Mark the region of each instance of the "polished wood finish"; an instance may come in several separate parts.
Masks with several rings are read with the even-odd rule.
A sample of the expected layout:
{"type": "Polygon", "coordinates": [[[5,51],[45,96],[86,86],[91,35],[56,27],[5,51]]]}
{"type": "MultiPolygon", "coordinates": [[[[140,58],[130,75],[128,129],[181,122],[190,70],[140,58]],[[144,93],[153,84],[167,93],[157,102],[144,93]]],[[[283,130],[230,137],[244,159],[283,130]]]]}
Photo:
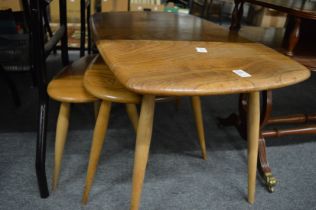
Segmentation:
{"type": "Polygon", "coordinates": [[[249,40],[239,37],[236,33],[228,31],[222,27],[210,22],[194,16],[189,15],[159,12],[117,12],[113,13],[97,13],[92,16],[92,30],[94,35],[94,39],[97,43],[101,40],[116,40],[120,39],[135,40],[167,40],[210,41],[237,42],[249,42],[249,40]]]}
{"type": "Polygon", "coordinates": [[[130,210],[138,210],[139,208],[143,183],[147,164],[150,145],[152,132],[154,113],[155,101],[155,97],[151,95],[144,95],[142,101],[141,111],[137,133],[135,152],[134,166],[133,173],[133,182],[131,200],[131,205],[130,210]]]}
{"type": "MultiPolygon", "coordinates": [[[[257,92],[261,90],[286,86],[303,80],[309,77],[309,71],[304,67],[273,51],[258,44],[252,44],[238,36],[233,32],[226,32],[217,26],[190,16],[170,14],[163,17],[161,13],[114,13],[105,13],[92,16],[92,25],[99,51],[115,75],[122,84],[131,90],[144,95],[137,136],[131,205],[131,209],[139,209],[141,190],[144,179],[149,147],[152,124],[154,95],[163,95],[190,96],[248,92],[257,92]],[[234,77],[230,74],[232,70],[242,68],[253,76],[246,78],[234,77]],[[195,47],[205,47],[196,44],[205,44],[209,53],[196,55],[195,47]],[[149,123],[141,126],[144,117],[149,123]],[[207,42],[182,42],[184,41],[209,41],[207,42]],[[243,42],[242,44],[228,43],[229,42],[243,42]],[[172,41],[158,41],[156,40],[174,40],[172,41]],[[211,44],[215,48],[208,48],[211,44]],[[298,72],[293,72],[295,68],[298,72]]],[[[249,202],[254,201],[253,177],[250,184],[249,202]]],[[[251,142],[250,153],[252,157],[255,152],[257,143],[251,142]]],[[[249,165],[250,178],[254,176],[253,161],[249,165]]],[[[250,134],[253,141],[255,134],[250,134]]],[[[252,119],[257,121],[258,116],[252,119]]],[[[252,107],[253,111],[258,108],[252,107]]],[[[253,106],[258,103],[251,103],[253,106]]]]}
{"type": "Polygon", "coordinates": [[[258,153],[258,141],[259,137],[260,117],[260,103],[259,92],[253,92],[249,94],[249,110],[247,118],[247,131],[248,153],[248,202],[252,204],[254,203],[255,199],[256,177],[256,169],[258,153]]]}
{"type": "MultiPolygon", "coordinates": [[[[85,187],[82,200],[85,205],[88,201],[89,193],[92,185],[103,143],[107,128],[108,120],[103,118],[109,118],[109,113],[104,114],[104,108],[108,113],[112,102],[125,103],[127,113],[132,123],[133,127],[136,132],[138,125],[138,118],[137,109],[135,104],[140,103],[141,96],[130,91],[123,86],[116,78],[107,65],[106,65],[101,56],[97,56],[92,62],[84,76],[84,85],[88,92],[102,100],[103,100],[103,107],[101,106],[94,132],[93,142],[91,150],[85,187]]],[[[201,110],[201,105],[199,97],[192,97],[194,113],[195,113],[196,123],[203,159],[206,159],[206,153],[204,133],[203,122],[201,110]]],[[[158,103],[163,97],[159,97],[158,103]]]]}
{"type": "Polygon", "coordinates": [[[68,129],[69,125],[70,105],[69,103],[63,102],[62,102],[60,106],[60,110],[59,112],[56,131],[55,146],[55,150],[54,167],[52,181],[52,191],[56,190],[59,178],[64,148],[65,143],[67,138],[68,129]]]}
{"type": "Polygon", "coordinates": [[[70,107],[71,103],[78,103],[95,102],[97,99],[86,91],[83,86],[83,77],[84,73],[89,66],[91,61],[93,60],[94,56],[86,56],[72,63],[71,65],[67,66],[57,75],[54,78],[48,85],[47,91],[49,96],[55,100],[61,102],[56,131],[54,167],[52,182],[52,189],[56,190],[58,183],[61,167],[62,158],[67,135],[68,132],[70,107]]]}
{"type": "Polygon", "coordinates": [[[103,100],[107,100],[112,102],[123,103],[128,103],[135,104],[140,102],[140,96],[132,92],[127,90],[116,78],[104,62],[101,56],[97,56],[93,61],[90,67],[85,73],[83,81],[84,87],[88,92],[92,94],[96,97],[103,100]]]}
{"type": "Polygon", "coordinates": [[[127,40],[107,41],[98,41],[98,49],[119,81],[132,91],[141,94],[168,95],[187,96],[226,94],[255,91],[278,88],[297,83],[306,79],[310,76],[310,71],[300,64],[285,56],[271,49],[260,44],[252,43],[201,42],[177,41],[161,41],[127,40]],[[240,77],[231,71],[241,69],[249,73],[252,77],[240,77]],[[203,47],[207,49],[208,53],[196,53],[196,47],[203,47]]]}
{"type": "MultiPolygon", "coordinates": [[[[107,41],[98,41],[98,47],[102,55],[117,78],[130,89],[144,95],[152,94],[157,95],[201,95],[224,94],[246,92],[255,92],[266,89],[272,89],[296,83],[309,77],[310,73],[308,69],[287,57],[259,44],[245,43],[240,44],[236,43],[211,42],[161,41],[143,41],[129,40],[107,41]],[[233,69],[242,69],[252,75],[252,77],[242,78],[232,73],[233,69]],[[206,47],[209,53],[203,54],[196,53],[195,47],[206,47]]],[[[257,135],[256,142],[249,143],[250,158],[249,163],[249,202],[254,202],[254,181],[256,166],[258,152],[257,154],[259,132],[259,126],[258,124],[257,135]],[[256,154],[255,160],[253,154],[256,154]]],[[[143,160],[140,165],[134,170],[139,170],[141,174],[134,174],[133,182],[132,209],[137,209],[139,204],[141,191],[140,191],[143,181],[143,171],[146,164],[143,160]]],[[[254,131],[249,134],[252,141],[255,137],[254,131]]],[[[135,157],[135,162],[139,161],[139,157],[135,157]]],[[[254,102],[250,102],[249,106],[253,106],[254,102]]],[[[256,121],[255,118],[248,122],[256,121]]]]}
{"type": "Polygon", "coordinates": [[[274,9],[278,11],[286,13],[290,16],[293,16],[295,19],[295,26],[292,30],[291,34],[288,41],[286,54],[293,57],[293,52],[299,39],[301,20],[302,19],[316,20],[316,2],[309,1],[303,0],[234,0],[235,6],[232,15],[232,19],[230,29],[233,31],[239,31],[240,27],[240,22],[242,17],[243,11],[243,4],[246,2],[252,4],[259,5],[265,7],[274,9]]]}
{"type": "Polygon", "coordinates": [[[66,67],[63,71],[54,77],[54,78],[49,84],[47,89],[49,96],[55,100],[62,102],[75,103],[79,103],[92,102],[97,99],[86,91],[83,85],[83,76],[85,71],[94,57],[92,56],[86,56],[74,62],[70,65],[66,67]]]}
{"type": "MultiPolygon", "coordinates": [[[[283,40],[284,48],[285,46],[284,54],[290,56],[307,67],[312,70],[315,69],[315,53],[313,45],[315,30],[313,30],[313,25],[315,25],[316,15],[316,2],[301,0],[234,0],[235,4],[231,24],[230,30],[235,31],[239,31],[240,27],[240,24],[243,12],[243,5],[245,2],[277,10],[288,14],[287,25],[287,29],[283,40]],[[303,45],[299,43],[305,43],[304,50],[300,49],[303,45]],[[302,34],[302,29],[306,30],[302,34]]],[[[280,135],[299,134],[304,134],[316,133],[315,129],[308,126],[297,128],[293,128],[270,130],[267,131],[263,130],[264,126],[268,124],[270,120],[272,107],[272,91],[262,92],[267,96],[263,102],[265,122],[261,122],[261,136],[259,142],[259,168],[262,173],[268,189],[272,193],[276,184],[276,180],[273,176],[267,160],[266,152],[265,139],[267,137],[275,137],[280,135]]],[[[243,120],[245,120],[244,113],[246,112],[242,103],[240,102],[239,115],[232,114],[227,120],[220,119],[225,124],[235,125],[243,137],[245,134],[245,128],[243,120]]]]}

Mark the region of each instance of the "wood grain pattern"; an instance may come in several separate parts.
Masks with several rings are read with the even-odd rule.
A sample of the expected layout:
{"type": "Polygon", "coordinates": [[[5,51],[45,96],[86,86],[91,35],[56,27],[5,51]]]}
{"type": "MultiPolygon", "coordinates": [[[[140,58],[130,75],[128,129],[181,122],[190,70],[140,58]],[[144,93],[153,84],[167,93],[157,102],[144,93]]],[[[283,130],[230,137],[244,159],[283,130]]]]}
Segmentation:
{"type": "Polygon", "coordinates": [[[62,102],[75,103],[80,103],[91,102],[97,99],[86,91],[83,85],[83,77],[84,73],[89,65],[94,56],[87,56],[82,58],[81,58],[70,65],[66,67],[58,74],[54,78],[49,84],[47,89],[49,96],[55,100],[62,102]]]}
{"type": "Polygon", "coordinates": [[[105,40],[98,43],[98,49],[115,75],[121,83],[131,90],[140,94],[166,95],[189,96],[236,93],[257,91],[278,88],[297,83],[306,79],[310,76],[310,71],[302,65],[279,53],[269,48],[257,43],[241,43],[207,42],[171,41],[124,40],[105,40]],[[241,69],[249,73],[252,77],[242,78],[231,71],[241,69]],[[196,47],[202,47],[207,49],[208,53],[196,53],[196,47]]]}
{"type": "Polygon", "coordinates": [[[83,81],[85,87],[88,92],[92,94],[96,97],[100,99],[109,101],[113,102],[124,103],[140,103],[140,96],[126,89],[116,78],[108,67],[103,60],[101,56],[97,56],[92,62],[88,69],[85,73],[83,81]]]}
{"type": "Polygon", "coordinates": [[[197,17],[189,15],[160,12],[116,12],[114,13],[97,13],[92,16],[92,28],[94,36],[94,40],[97,42],[104,39],[111,40],[123,39],[132,40],[184,40],[207,41],[243,42],[250,42],[246,38],[239,37],[237,33],[229,31],[215,24],[197,17]]]}

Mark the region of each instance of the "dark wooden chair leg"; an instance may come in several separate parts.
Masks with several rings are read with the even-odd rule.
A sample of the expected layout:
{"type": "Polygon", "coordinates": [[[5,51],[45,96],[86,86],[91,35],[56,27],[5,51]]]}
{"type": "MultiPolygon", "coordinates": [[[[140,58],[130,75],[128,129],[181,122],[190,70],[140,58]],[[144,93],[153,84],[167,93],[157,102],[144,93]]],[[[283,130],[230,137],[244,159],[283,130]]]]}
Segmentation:
{"type": "Polygon", "coordinates": [[[92,43],[91,36],[90,20],[91,12],[91,1],[88,2],[87,11],[87,27],[88,43],[88,54],[91,54],[92,53],[92,49],[91,44],[92,43]]]}
{"type": "Polygon", "coordinates": [[[69,63],[68,45],[68,40],[67,23],[67,6],[66,1],[62,0],[59,0],[60,10],[60,25],[65,27],[65,31],[63,36],[61,40],[61,50],[62,62],[64,66],[68,65],[69,63]]]}
{"type": "Polygon", "coordinates": [[[81,0],[80,5],[81,9],[80,10],[81,20],[81,24],[80,29],[81,27],[80,42],[80,57],[83,57],[85,54],[85,37],[86,31],[85,20],[86,22],[85,17],[85,12],[86,6],[85,1],[87,0],[81,0]]]}
{"type": "Polygon", "coordinates": [[[235,31],[239,31],[241,26],[240,24],[243,12],[243,6],[244,2],[240,0],[234,0],[235,4],[234,10],[233,10],[232,14],[232,18],[231,23],[230,30],[235,31]]]}
{"type": "Polygon", "coordinates": [[[9,88],[11,92],[11,94],[13,98],[13,100],[16,106],[19,107],[21,105],[21,101],[19,96],[15,85],[13,81],[9,76],[8,74],[2,66],[1,64],[0,66],[0,75],[3,79],[5,83],[6,82],[7,83],[9,88]]]}
{"type": "MultiPolygon", "coordinates": [[[[45,28],[50,38],[54,37],[53,36],[53,33],[50,26],[47,12],[47,8],[46,5],[44,9],[43,7],[43,16],[45,28]]],[[[56,46],[53,51],[54,54],[57,54],[57,51],[56,46]]]]}
{"type": "Polygon", "coordinates": [[[47,198],[49,195],[48,187],[47,182],[45,165],[46,155],[46,137],[47,121],[47,117],[48,105],[47,100],[48,100],[46,92],[41,92],[40,90],[40,96],[39,101],[40,99],[38,118],[38,132],[37,136],[36,153],[36,172],[40,194],[41,198],[47,198]]]}
{"type": "Polygon", "coordinates": [[[301,18],[296,17],[295,20],[295,24],[293,30],[290,35],[288,47],[288,49],[286,53],[289,56],[293,56],[293,51],[295,48],[297,44],[299,39],[300,33],[301,18]]]}

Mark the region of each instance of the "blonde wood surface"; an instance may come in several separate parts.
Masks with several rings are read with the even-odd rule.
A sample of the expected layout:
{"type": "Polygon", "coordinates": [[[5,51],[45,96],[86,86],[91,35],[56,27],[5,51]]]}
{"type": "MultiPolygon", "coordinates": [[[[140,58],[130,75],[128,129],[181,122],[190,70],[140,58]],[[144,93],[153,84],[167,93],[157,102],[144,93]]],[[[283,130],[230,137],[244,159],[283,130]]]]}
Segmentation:
{"type": "Polygon", "coordinates": [[[70,105],[69,103],[62,102],[60,106],[60,109],[57,122],[56,134],[55,145],[55,152],[54,165],[52,181],[52,191],[56,190],[58,184],[61,167],[61,164],[63,155],[64,147],[67,137],[68,129],[69,125],[70,105]]]}
{"type": "MultiPolygon", "coordinates": [[[[139,120],[135,103],[139,103],[141,98],[138,94],[133,93],[120,84],[103,60],[101,56],[94,59],[85,74],[84,79],[84,85],[88,92],[98,98],[103,100],[102,104],[113,102],[126,103],[126,110],[136,132],[139,120]]],[[[106,127],[100,121],[100,116],[105,115],[101,113],[102,105],[97,119],[97,123],[95,128],[92,146],[88,168],[86,183],[83,195],[82,201],[85,205],[88,200],[89,193],[92,185],[98,162],[106,131],[106,127]]],[[[199,113],[197,120],[198,135],[199,135],[203,159],[205,156],[205,146],[203,130],[202,118],[200,105],[199,98],[193,100],[194,102],[193,108],[197,111],[193,113],[199,113]]],[[[139,194],[141,189],[136,187],[138,190],[135,197],[141,198],[139,194]]],[[[166,97],[159,97],[156,101],[164,100],[165,102],[166,97]]],[[[103,116],[106,117],[106,123],[108,123],[108,116],[103,116]]],[[[144,113],[149,109],[145,109],[144,113]]],[[[142,178],[138,176],[138,180],[142,178]]],[[[139,163],[143,165],[143,162],[139,163]]]]}
{"type": "Polygon", "coordinates": [[[195,119],[197,132],[201,149],[202,157],[205,161],[207,159],[206,148],[204,130],[203,119],[201,102],[200,97],[196,96],[192,96],[194,97],[191,97],[193,110],[194,112],[195,119]]]}
{"type": "Polygon", "coordinates": [[[235,42],[251,42],[248,40],[238,36],[238,33],[230,31],[220,26],[195,16],[190,15],[159,12],[116,12],[114,13],[95,13],[92,17],[92,29],[94,36],[94,40],[97,42],[101,40],[116,40],[120,39],[131,40],[178,40],[212,41],[235,42]]]}
{"type": "Polygon", "coordinates": [[[310,76],[310,72],[307,68],[287,57],[269,48],[257,43],[235,43],[213,42],[166,41],[125,40],[98,41],[98,47],[99,51],[112,71],[120,82],[131,90],[140,94],[166,95],[189,96],[239,93],[278,88],[297,83],[306,79],[310,76]],[[251,75],[251,77],[241,77],[232,72],[237,69],[242,69],[251,75]],[[195,47],[206,48],[208,53],[197,53],[195,47]]]}
{"type": "Polygon", "coordinates": [[[140,103],[140,96],[126,89],[116,78],[108,67],[103,60],[101,56],[97,56],[92,62],[88,69],[85,73],[83,81],[85,87],[88,92],[92,94],[96,97],[103,100],[107,100],[112,102],[125,103],[140,103]]]}
{"type": "Polygon", "coordinates": [[[101,103],[101,102],[102,101],[98,100],[94,102],[94,108],[95,120],[96,120],[98,115],[101,103]]]}
{"type": "Polygon", "coordinates": [[[130,120],[131,120],[133,128],[134,128],[135,132],[137,132],[138,122],[139,118],[136,105],[134,104],[126,104],[126,110],[130,120]]]}
{"type": "Polygon", "coordinates": [[[253,93],[249,93],[248,111],[247,122],[247,130],[248,152],[248,202],[252,204],[253,204],[255,200],[256,178],[257,163],[258,151],[259,136],[260,118],[260,97],[259,92],[251,92],[253,93]]]}
{"type": "Polygon", "coordinates": [[[87,175],[83,194],[82,201],[85,205],[88,201],[89,193],[92,185],[95,174],[99,160],[100,156],[103,146],[108,125],[109,118],[111,107],[111,102],[106,101],[102,101],[99,112],[98,116],[93,135],[93,139],[91,148],[90,153],[89,162],[87,171],[87,175]]]}
{"type": "Polygon", "coordinates": [[[97,99],[86,91],[83,85],[83,77],[84,73],[92,60],[95,56],[86,56],[74,62],[70,65],[66,67],[58,74],[54,78],[49,84],[47,89],[49,96],[55,100],[62,102],[74,103],[78,103],[91,102],[97,99]]]}
{"type": "Polygon", "coordinates": [[[146,168],[152,133],[153,121],[154,115],[155,101],[155,97],[150,95],[145,95],[142,100],[141,112],[137,132],[134,163],[133,176],[132,190],[131,201],[131,210],[137,210],[139,209],[142,187],[145,175],[146,168]]]}

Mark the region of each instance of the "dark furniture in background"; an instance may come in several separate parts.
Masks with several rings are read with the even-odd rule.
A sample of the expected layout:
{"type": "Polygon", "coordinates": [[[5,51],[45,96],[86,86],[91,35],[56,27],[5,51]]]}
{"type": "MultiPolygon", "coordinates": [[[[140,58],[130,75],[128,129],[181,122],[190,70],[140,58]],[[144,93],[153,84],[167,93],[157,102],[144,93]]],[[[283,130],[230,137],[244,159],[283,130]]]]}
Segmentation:
{"type": "Polygon", "coordinates": [[[32,55],[32,67],[37,75],[39,104],[38,109],[38,127],[37,134],[36,157],[36,173],[41,197],[45,198],[49,196],[49,193],[47,183],[45,166],[46,150],[46,136],[47,120],[48,102],[47,89],[46,66],[45,62],[47,57],[56,46],[59,41],[61,42],[61,53],[63,65],[67,65],[69,62],[68,54],[67,33],[66,2],[63,0],[59,0],[60,6],[60,26],[51,39],[45,44],[44,37],[43,10],[42,3],[44,3],[40,0],[30,0],[29,12],[30,18],[30,25],[31,43],[32,49],[37,49],[31,51],[32,55]]]}
{"type": "Polygon", "coordinates": [[[307,19],[316,21],[316,2],[308,0],[235,0],[235,5],[234,10],[232,16],[232,20],[230,30],[238,31],[241,27],[240,22],[242,17],[243,11],[243,6],[245,2],[252,4],[259,5],[265,7],[274,9],[278,11],[283,12],[287,14],[295,20],[292,28],[291,26],[291,32],[288,32],[289,34],[287,46],[287,50],[286,54],[293,57],[293,52],[299,40],[300,34],[301,24],[302,20],[307,19]]]}
{"type": "MultiPolygon", "coordinates": [[[[311,35],[316,33],[311,25],[316,23],[316,2],[304,0],[235,0],[235,7],[232,16],[232,20],[230,28],[231,31],[239,31],[241,24],[240,24],[243,13],[243,6],[245,2],[277,10],[288,14],[288,21],[286,33],[284,39],[284,45],[287,50],[286,54],[293,57],[295,60],[299,53],[292,54],[299,41],[301,28],[304,24],[304,36],[308,39],[302,40],[307,46],[315,45],[315,36],[311,35]]],[[[296,134],[316,134],[316,125],[308,125],[298,128],[279,129],[269,130],[264,130],[266,125],[285,123],[305,123],[313,121],[316,121],[316,115],[314,114],[310,115],[300,114],[288,116],[272,117],[272,91],[264,91],[262,94],[262,104],[260,132],[258,162],[258,169],[261,171],[269,191],[273,192],[277,181],[272,174],[272,171],[267,160],[265,138],[296,134]]],[[[239,114],[231,114],[227,119],[220,119],[220,123],[225,126],[230,125],[236,126],[242,137],[246,138],[246,120],[248,99],[245,94],[241,94],[239,101],[239,114]]],[[[312,59],[316,58],[315,50],[307,50],[308,53],[315,53],[304,58],[296,59],[299,61],[306,61],[309,63],[301,63],[312,69],[316,67],[310,65],[312,59]]]]}

